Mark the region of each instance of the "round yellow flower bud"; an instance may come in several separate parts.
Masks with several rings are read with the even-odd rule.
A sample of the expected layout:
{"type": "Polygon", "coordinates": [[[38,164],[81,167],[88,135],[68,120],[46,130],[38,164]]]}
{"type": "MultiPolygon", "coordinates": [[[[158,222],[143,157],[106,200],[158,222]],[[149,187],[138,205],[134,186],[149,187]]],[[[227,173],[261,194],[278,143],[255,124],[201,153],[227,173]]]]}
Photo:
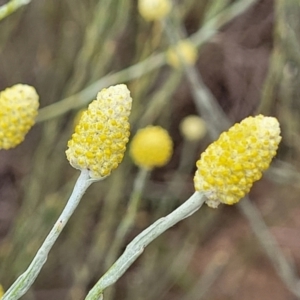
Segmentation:
{"type": "Polygon", "coordinates": [[[138,130],[131,143],[130,150],[130,154],[135,164],[143,168],[152,170],[151,169],[155,167],[160,167],[166,165],[169,161],[172,155],[173,151],[173,143],[171,138],[166,130],[159,126],[148,126],[148,127],[138,130]]]}
{"type": "Polygon", "coordinates": [[[130,131],[130,127],[128,119],[131,109],[132,99],[129,91],[125,84],[112,86],[99,92],[96,99],[91,103],[86,111],[84,111],[72,137],[68,144],[68,149],[66,152],[67,158],[72,166],[77,169],[86,169],[90,171],[90,177],[94,179],[100,179],[110,175],[111,171],[119,165],[123,158],[127,143],[129,139],[130,131]]]}
{"type": "Polygon", "coordinates": [[[182,63],[180,62],[183,62],[189,65],[194,65],[197,59],[198,53],[197,48],[188,40],[182,40],[174,47],[169,48],[166,54],[167,56],[167,60],[168,64],[175,68],[177,68],[181,67],[182,63]]]}
{"type": "Polygon", "coordinates": [[[208,206],[215,208],[221,203],[232,205],[236,203],[248,193],[254,182],[260,179],[263,171],[267,169],[276,153],[281,138],[279,124],[276,118],[259,115],[255,117],[249,117],[231,127],[228,131],[221,134],[218,140],[211,144],[201,155],[200,160],[197,161],[197,169],[194,179],[195,191],[204,192],[208,200],[206,202],[208,206]]]}
{"type": "Polygon", "coordinates": [[[182,120],[180,124],[180,129],[181,133],[186,140],[191,141],[198,141],[202,139],[205,135],[207,131],[206,124],[204,120],[198,116],[196,115],[189,115],[182,120]]]}
{"type": "Polygon", "coordinates": [[[163,19],[170,11],[171,9],[171,1],[169,0],[139,0],[138,4],[138,8],[139,12],[144,19],[148,21],[151,21],[163,19]]]}
{"type": "Polygon", "coordinates": [[[23,84],[17,84],[0,92],[0,149],[9,149],[15,147],[24,140],[25,136],[33,125],[38,111],[39,103],[39,97],[35,89],[31,86],[23,84]]]}

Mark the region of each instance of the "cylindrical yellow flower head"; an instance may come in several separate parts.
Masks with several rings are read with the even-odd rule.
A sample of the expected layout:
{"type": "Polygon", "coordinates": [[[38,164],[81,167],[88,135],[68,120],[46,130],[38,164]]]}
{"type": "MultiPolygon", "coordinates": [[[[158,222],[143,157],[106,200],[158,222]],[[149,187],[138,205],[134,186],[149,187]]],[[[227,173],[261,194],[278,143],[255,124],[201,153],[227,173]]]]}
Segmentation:
{"type": "Polygon", "coordinates": [[[198,54],[197,48],[188,40],[182,40],[178,42],[178,43],[175,47],[173,46],[169,48],[166,54],[167,56],[167,60],[168,64],[175,68],[179,68],[182,64],[181,62],[183,62],[189,65],[193,65],[196,62],[198,54]]]}
{"type": "Polygon", "coordinates": [[[166,165],[170,159],[172,155],[173,151],[173,143],[171,138],[166,130],[159,126],[148,126],[148,127],[138,130],[131,143],[130,148],[130,154],[135,164],[143,168],[151,170],[155,167],[160,167],[166,165]]]}
{"type": "Polygon", "coordinates": [[[15,147],[24,140],[25,136],[33,125],[38,111],[39,103],[39,97],[35,89],[31,86],[23,84],[17,84],[0,92],[0,149],[9,149],[15,147]]]}
{"type": "Polygon", "coordinates": [[[78,125],[76,126],[75,131],[68,143],[68,148],[66,152],[67,157],[70,163],[75,168],[81,170],[86,169],[90,171],[90,177],[94,179],[100,179],[110,175],[111,171],[119,165],[123,158],[127,143],[129,139],[130,131],[130,126],[128,120],[130,114],[132,102],[128,88],[123,84],[112,86],[99,92],[96,99],[91,103],[86,111],[82,115],[78,125]]]}
{"type": "Polygon", "coordinates": [[[162,19],[170,12],[171,8],[171,1],[169,0],[139,0],[138,5],[138,9],[141,15],[145,20],[150,21],[158,20],[162,19]]]}
{"type": "Polygon", "coordinates": [[[207,199],[207,205],[215,208],[221,203],[232,205],[236,203],[248,193],[254,182],[260,179],[263,171],[267,169],[276,153],[281,138],[279,124],[276,118],[259,115],[255,117],[249,117],[231,127],[228,131],[221,134],[218,140],[210,145],[201,155],[200,160],[197,161],[197,170],[194,179],[194,183],[196,191],[205,192],[207,199]]]}
{"type": "Polygon", "coordinates": [[[206,124],[204,120],[198,116],[196,115],[189,115],[182,120],[180,124],[180,129],[181,133],[186,140],[191,141],[198,141],[202,139],[205,135],[207,131],[206,124]]]}

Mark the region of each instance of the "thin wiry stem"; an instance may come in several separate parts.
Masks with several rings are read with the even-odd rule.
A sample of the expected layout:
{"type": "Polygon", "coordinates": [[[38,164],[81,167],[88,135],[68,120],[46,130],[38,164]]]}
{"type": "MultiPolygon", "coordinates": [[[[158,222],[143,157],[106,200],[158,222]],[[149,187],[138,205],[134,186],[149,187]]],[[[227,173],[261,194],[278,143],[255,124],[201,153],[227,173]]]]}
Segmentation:
{"type": "MultiPolygon", "coordinates": [[[[55,103],[41,109],[37,118],[37,122],[42,122],[59,116],[69,111],[83,106],[90,102],[98,91],[102,88],[122,82],[126,82],[140,77],[166,64],[166,59],[164,53],[158,53],[149,57],[143,61],[129,67],[113,74],[108,75],[96,81],[81,91],[73,95],[63,99],[55,103]]],[[[228,8],[211,19],[202,27],[196,33],[191,36],[191,41],[197,46],[201,46],[215,35],[221,27],[245,11],[258,0],[241,0],[228,7],[228,8]]]]}
{"type": "Polygon", "coordinates": [[[47,259],[49,253],[60,234],[71,216],[78,205],[82,197],[86,190],[94,181],[89,176],[89,170],[83,170],[80,175],[75,185],[72,193],[63,211],[59,217],[57,221],[48,235],[40,248],[36,254],[33,260],[27,269],[13,284],[3,296],[2,300],[16,300],[25,294],[34,282],[36,278],[40,272],[47,259]]]}
{"type": "Polygon", "coordinates": [[[184,67],[185,74],[191,87],[191,90],[194,97],[194,101],[199,114],[201,114],[207,123],[214,126],[208,126],[208,128],[210,135],[213,139],[217,138],[221,132],[230,127],[230,123],[228,119],[216,100],[213,95],[203,82],[200,74],[194,66],[186,63],[181,53],[177,49],[175,45],[180,41],[180,33],[176,30],[176,26],[172,26],[170,18],[166,18],[162,23],[166,33],[171,45],[173,45],[183,69],[184,67]]]}
{"type": "Polygon", "coordinates": [[[11,0],[11,1],[5,4],[0,7],[0,21],[13,13],[21,7],[30,3],[32,1],[30,0],[11,0]]]}
{"type": "MultiPolygon", "coordinates": [[[[294,270],[292,265],[287,259],[273,237],[256,207],[249,200],[247,195],[238,205],[250,224],[253,231],[262,245],[273,264],[277,272],[283,281],[292,293],[298,297],[300,296],[300,290],[298,286],[299,280],[297,275],[294,270]]],[[[223,131],[227,129],[230,124],[230,122],[224,113],[220,112],[221,110],[213,96],[202,81],[199,73],[194,67],[186,64],[179,50],[177,54],[184,68],[185,74],[192,89],[194,97],[195,104],[201,115],[205,118],[211,129],[209,132],[211,137],[214,139],[223,131]]],[[[182,30],[177,30],[176,26],[171,26],[170,20],[166,19],[163,23],[168,37],[171,44],[176,45],[179,41],[182,30]]]]}
{"type": "Polygon", "coordinates": [[[214,36],[222,26],[223,26],[246,11],[250,6],[257,2],[257,0],[241,0],[236,2],[209,20],[202,26],[200,30],[191,36],[191,41],[195,43],[195,45],[199,46],[206,42],[214,36]]]}
{"type": "Polygon", "coordinates": [[[111,245],[109,251],[108,256],[105,263],[108,268],[114,261],[127,233],[134,222],[144,187],[149,173],[147,169],[141,168],[138,173],[135,180],[134,185],[128,204],[126,213],[122,219],[117,229],[114,240],[111,245]]]}
{"type": "Polygon", "coordinates": [[[203,205],[205,198],[202,193],[195,192],[191,197],[175,210],[165,217],[161,218],[147,228],[129,243],[124,252],[114,264],[100,279],[90,291],[85,299],[88,300],[97,300],[102,299],[103,291],[108,287],[116,282],[136,260],[143,252],[146,246],[168,229],[194,213],[203,205]]]}
{"type": "MultiPolygon", "coordinates": [[[[149,171],[143,168],[140,168],[138,173],[136,176],[132,192],[128,203],[127,210],[124,216],[121,220],[116,232],[114,239],[108,251],[108,255],[105,259],[105,267],[110,267],[117,257],[121,247],[128,232],[131,227],[134,223],[138,210],[143,190],[149,174],[149,171]]],[[[110,290],[106,298],[111,300],[113,297],[114,291],[110,290]]]]}
{"type": "Polygon", "coordinates": [[[238,207],[245,216],[250,224],[252,229],[259,241],[262,246],[272,262],[275,269],[282,280],[293,294],[298,297],[300,297],[299,280],[295,271],[294,267],[287,259],[278,245],[277,241],[273,237],[263,219],[259,211],[256,207],[250,200],[248,196],[246,196],[238,203],[238,207]]]}

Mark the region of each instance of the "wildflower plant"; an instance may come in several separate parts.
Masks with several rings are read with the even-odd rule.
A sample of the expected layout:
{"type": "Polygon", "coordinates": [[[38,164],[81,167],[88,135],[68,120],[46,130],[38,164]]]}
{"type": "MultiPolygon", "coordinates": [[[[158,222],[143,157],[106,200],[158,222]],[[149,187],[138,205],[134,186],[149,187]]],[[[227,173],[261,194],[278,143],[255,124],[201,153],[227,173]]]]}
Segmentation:
{"type": "MultiPolygon", "coordinates": [[[[225,133],[202,154],[197,164],[197,169],[194,179],[195,192],[189,199],[170,214],[151,225],[134,239],[127,247],[123,254],[87,295],[86,299],[103,299],[103,291],[121,277],[136,259],[140,256],[147,245],[169,228],[198,210],[204,203],[215,208],[221,203],[230,205],[238,202],[250,189],[254,181],[259,180],[263,171],[267,169],[276,151],[281,138],[279,124],[275,118],[259,116],[252,118],[248,118],[225,133]]],[[[66,154],[70,164],[81,172],[67,205],[29,267],[17,280],[2,298],[0,284],[0,299],[10,300],[19,299],[30,287],[46,260],[50,250],[78,204],[82,196],[91,183],[106,178],[122,161],[129,135],[128,117],[131,107],[131,99],[128,89],[123,84],[100,91],[97,98],[83,114],[69,142],[66,154]]],[[[173,142],[146,135],[138,139],[141,130],[133,140],[130,152],[133,160],[140,168],[132,191],[133,198],[129,200],[128,211],[131,207],[131,200],[139,196],[148,174],[153,168],[162,166],[168,162],[172,154],[173,142]],[[150,139],[157,149],[149,151],[150,139]]],[[[189,40],[174,40],[163,60],[161,54],[151,57],[141,64],[131,67],[126,80],[137,77],[161,66],[166,61],[175,68],[187,67],[191,69],[197,58],[197,50],[189,40]]],[[[171,0],[138,0],[138,8],[141,15],[147,21],[163,21],[172,9],[171,0]]],[[[212,37],[225,22],[239,14],[242,10],[232,9],[229,13],[221,15],[205,26],[193,39],[195,45],[202,44],[212,37]]],[[[44,120],[60,115],[78,105],[83,105],[83,101],[69,101],[74,99],[85,98],[84,101],[89,101],[90,97],[86,97],[86,89],[79,93],[44,109],[44,120]]],[[[0,140],[6,141],[6,146],[0,149],[8,149],[15,146],[22,141],[28,130],[9,131],[5,126],[15,122],[5,121],[5,117],[1,110],[4,106],[0,101],[0,120],[4,125],[2,132],[0,127],[0,140]],[[16,139],[18,133],[22,133],[21,139],[16,139]],[[13,137],[18,141],[13,143],[9,138],[13,137]]],[[[88,88],[89,93],[95,94],[94,87],[105,82],[116,82],[124,77],[124,70],[116,74],[110,74],[88,88]]],[[[208,103],[211,99],[198,89],[198,102],[208,103]]],[[[184,133],[185,140],[193,141],[200,138],[198,130],[189,136],[184,133]]],[[[222,124],[215,109],[208,109],[215,117],[222,124]]],[[[18,0],[10,2],[28,3],[29,0],[18,0]]],[[[124,228],[128,228],[128,223],[119,231],[124,235],[124,228]]],[[[214,119],[208,114],[207,120],[214,119]]],[[[222,126],[216,129],[217,135],[222,126]]],[[[25,120],[21,114],[20,119],[25,120]]]]}
{"type": "Polygon", "coordinates": [[[104,290],[117,281],[143,252],[145,247],[165,231],[180,221],[188,217],[194,213],[206,202],[209,206],[216,207],[215,203],[217,203],[216,195],[221,198],[219,201],[227,204],[233,204],[238,202],[249,190],[253,183],[261,177],[261,173],[268,168],[281,140],[279,124],[276,118],[260,116],[246,118],[246,119],[230,128],[228,132],[224,132],[216,142],[210,145],[202,155],[200,161],[197,162],[197,169],[194,181],[195,188],[195,192],[188,200],[167,216],[158,220],[147,228],[128,244],[124,252],[114,264],[99,280],[89,293],[85,299],[90,300],[102,299],[104,290]],[[236,166],[233,159],[235,159],[238,165],[236,166]],[[219,156],[223,158],[218,160],[219,156]]]}
{"type": "Polygon", "coordinates": [[[147,126],[147,127],[140,129],[132,139],[130,147],[130,155],[134,162],[139,168],[128,203],[126,213],[120,222],[116,232],[115,238],[110,248],[108,256],[105,260],[109,263],[113,262],[118,251],[119,251],[123,241],[130,228],[133,224],[137,213],[143,190],[148,177],[152,169],[156,167],[162,167],[168,163],[173,153],[173,142],[167,130],[166,130],[159,126],[147,126]]]}
{"type": "Polygon", "coordinates": [[[34,124],[35,122],[35,118],[38,112],[39,102],[39,97],[34,87],[24,84],[17,84],[0,92],[0,149],[8,149],[13,148],[20,144],[24,140],[25,136],[34,124]]]}
{"type": "Polygon", "coordinates": [[[129,90],[125,85],[121,84],[104,89],[98,93],[96,100],[92,102],[84,114],[76,127],[75,132],[68,144],[67,157],[73,167],[81,171],[72,193],[63,211],[26,271],[20,276],[4,295],[2,300],[8,300],[19,299],[28,290],[35,280],[46,261],[49,252],[74,211],[78,205],[87,188],[94,182],[105,178],[116,168],[121,161],[125,150],[129,135],[129,127],[128,118],[130,113],[132,100],[129,90]]]}

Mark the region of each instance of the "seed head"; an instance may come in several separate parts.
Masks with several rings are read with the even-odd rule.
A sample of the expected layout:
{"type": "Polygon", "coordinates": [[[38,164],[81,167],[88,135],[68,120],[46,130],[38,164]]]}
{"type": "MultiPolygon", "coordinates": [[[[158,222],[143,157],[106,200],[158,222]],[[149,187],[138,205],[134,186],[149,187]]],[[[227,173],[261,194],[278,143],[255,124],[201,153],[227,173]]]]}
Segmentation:
{"type": "Polygon", "coordinates": [[[139,0],[138,5],[138,9],[140,13],[145,20],[150,21],[158,20],[162,19],[170,12],[171,8],[171,1],[169,0],[139,0]]]}
{"type": "Polygon", "coordinates": [[[172,155],[173,151],[173,143],[171,138],[166,130],[159,126],[149,126],[139,130],[134,137],[131,143],[130,150],[130,154],[135,164],[143,168],[152,170],[151,169],[155,167],[160,167],[166,165],[170,159],[172,155]]]}
{"type": "Polygon", "coordinates": [[[120,84],[121,85],[112,86],[99,92],[96,99],[91,103],[86,111],[84,111],[72,137],[68,143],[68,148],[66,152],[67,158],[72,166],[77,169],[88,169],[90,172],[90,177],[94,179],[100,179],[110,175],[111,171],[119,165],[123,158],[130,133],[130,127],[128,119],[131,109],[132,99],[129,91],[126,85],[120,84]]]}
{"type": "Polygon", "coordinates": [[[281,138],[279,124],[276,118],[259,115],[255,117],[249,117],[231,127],[228,131],[221,134],[218,140],[210,145],[201,155],[200,160],[197,161],[197,169],[194,179],[194,184],[197,191],[205,192],[207,199],[207,205],[215,208],[221,203],[232,205],[236,203],[248,193],[254,182],[260,179],[263,171],[267,169],[276,153],[281,138]]]}
{"type": "Polygon", "coordinates": [[[9,149],[15,147],[24,140],[25,136],[33,125],[36,117],[39,105],[39,97],[35,89],[31,86],[23,84],[17,84],[0,92],[0,149],[9,149]]]}

